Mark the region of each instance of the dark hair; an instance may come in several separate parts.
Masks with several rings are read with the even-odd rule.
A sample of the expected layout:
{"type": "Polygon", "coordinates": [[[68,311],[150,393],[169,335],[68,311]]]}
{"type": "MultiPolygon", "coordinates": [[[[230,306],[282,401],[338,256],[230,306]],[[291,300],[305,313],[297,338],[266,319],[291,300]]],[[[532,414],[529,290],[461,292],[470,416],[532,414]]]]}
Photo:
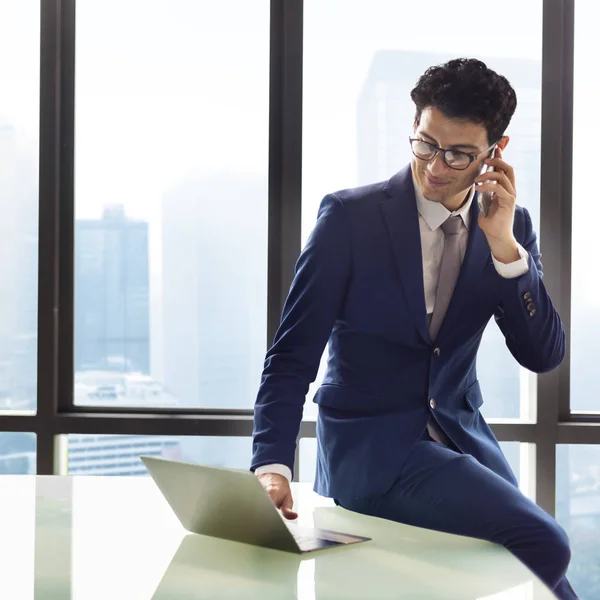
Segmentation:
{"type": "Polygon", "coordinates": [[[489,143],[493,144],[500,140],[508,126],[517,106],[516,93],[506,78],[489,69],[482,61],[474,59],[459,58],[438,66],[432,66],[420,77],[415,87],[411,92],[411,97],[416,106],[415,122],[419,124],[422,111],[428,107],[434,107],[450,118],[463,118],[486,127],[489,143]]]}

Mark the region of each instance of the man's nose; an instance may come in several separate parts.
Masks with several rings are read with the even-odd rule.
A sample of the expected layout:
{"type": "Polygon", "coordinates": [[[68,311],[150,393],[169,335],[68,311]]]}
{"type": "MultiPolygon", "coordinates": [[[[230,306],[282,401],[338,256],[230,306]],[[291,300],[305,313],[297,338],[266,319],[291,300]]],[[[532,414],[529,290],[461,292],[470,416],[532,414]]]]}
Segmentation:
{"type": "Polygon", "coordinates": [[[443,177],[450,169],[445,163],[443,159],[442,153],[438,153],[433,160],[428,163],[427,170],[434,178],[443,177]]]}

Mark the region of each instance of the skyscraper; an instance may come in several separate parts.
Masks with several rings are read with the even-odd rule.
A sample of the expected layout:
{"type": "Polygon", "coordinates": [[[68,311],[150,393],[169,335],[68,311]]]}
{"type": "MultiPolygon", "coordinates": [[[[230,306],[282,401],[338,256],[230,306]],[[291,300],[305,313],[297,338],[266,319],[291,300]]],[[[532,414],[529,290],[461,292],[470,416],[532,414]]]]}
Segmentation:
{"type": "Polygon", "coordinates": [[[187,178],[167,193],[163,204],[162,227],[164,376],[167,390],[179,398],[184,405],[230,408],[248,408],[252,406],[258,386],[266,349],[267,201],[267,182],[260,177],[227,173],[187,178]]]}
{"type": "Polygon", "coordinates": [[[127,218],[122,207],[106,207],[102,220],[77,220],[76,225],[75,252],[75,371],[96,370],[135,371],[148,375],[150,368],[149,298],[148,252],[148,223],[127,218]]]}

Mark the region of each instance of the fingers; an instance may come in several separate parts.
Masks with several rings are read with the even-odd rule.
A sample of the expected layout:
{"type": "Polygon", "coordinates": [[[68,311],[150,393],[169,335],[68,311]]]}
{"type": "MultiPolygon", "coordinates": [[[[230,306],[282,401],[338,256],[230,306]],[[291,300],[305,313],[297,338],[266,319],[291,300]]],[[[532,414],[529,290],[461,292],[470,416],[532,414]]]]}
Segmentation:
{"type": "Polygon", "coordinates": [[[486,159],[484,162],[486,165],[493,166],[497,171],[505,174],[513,187],[515,187],[515,179],[514,170],[512,166],[511,166],[502,159],[502,152],[500,147],[496,147],[496,157],[494,158],[486,159]]]}
{"type": "Polygon", "coordinates": [[[283,476],[270,474],[260,475],[259,479],[273,503],[281,512],[286,519],[293,520],[299,516],[293,509],[293,499],[289,483],[283,476]]]}
{"type": "Polygon", "coordinates": [[[289,507],[290,508],[282,506],[280,510],[285,519],[292,520],[294,520],[298,518],[298,514],[289,507]]]}
{"type": "Polygon", "coordinates": [[[498,192],[498,187],[501,186],[510,196],[515,197],[516,193],[514,186],[508,177],[504,173],[498,172],[487,172],[475,178],[476,188],[477,191],[487,191],[498,192]],[[486,183],[490,187],[486,187],[486,183]],[[490,182],[497,182],[495,184],[490,182]]]}
{"type": "Polygon", "coordinates": [[[481,182],[490,181],[497,181],[509,190],[514,191],[512,183],[506,174],[502,172],[496,171],[490,171],[482,174],[476,177],[474,181],[477,183],[481,182]]]}
{"type": "Polygon", "coordinates": [[[485,183],[477,187],[477,191],[481,193],[484,192],[489,192],[493,194],[492,199],[492,206],[496,205],[505,209],[513,209],[515,204],[515,198],[500,186],[493,183],[485,183]]]}
{"type": "Polygon", "coordinates": [[[500,174],[504,174],[511,183],[514,184],[514,171],[512,167],[500,159],[495,158],[493,159],[486,159],[484,162],[486,165],[494,167],[495,171],[490,171],[495,172],[500,174]]]}
{"type": "Polygon", "coordinates": [[[283,516],[288,519],[295,519],[298,517],[297,513],[293,509],[293,499],[290,488],[284,492],[283,498],[280,499],[279,503],[276,503],[280,509],[283,516]]]}

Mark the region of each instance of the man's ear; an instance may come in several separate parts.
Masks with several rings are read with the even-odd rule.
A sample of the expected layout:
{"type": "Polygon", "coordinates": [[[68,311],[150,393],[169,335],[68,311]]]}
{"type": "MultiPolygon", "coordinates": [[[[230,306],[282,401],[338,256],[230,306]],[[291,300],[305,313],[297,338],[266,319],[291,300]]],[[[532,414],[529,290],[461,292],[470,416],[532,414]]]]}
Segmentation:
{"type": "Polygon", "coordinates": [[[503,153],[510,140],[510,136],[503,136],[497,144],[497,145],[503,153]]]}

